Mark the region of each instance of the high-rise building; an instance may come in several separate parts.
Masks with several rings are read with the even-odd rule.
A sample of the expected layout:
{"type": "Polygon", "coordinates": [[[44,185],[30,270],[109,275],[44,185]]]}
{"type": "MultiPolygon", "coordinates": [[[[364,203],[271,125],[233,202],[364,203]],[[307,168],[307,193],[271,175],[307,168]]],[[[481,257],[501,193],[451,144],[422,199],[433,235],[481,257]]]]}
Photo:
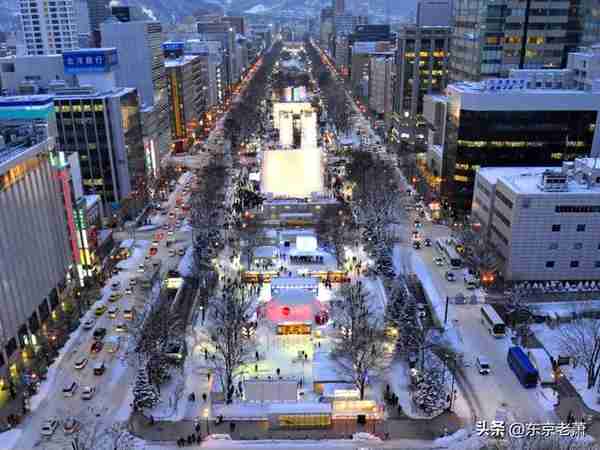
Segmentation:
{"type": "Polygon", "coordinates": [[[390,25],[358,25],[353,33],[348,36],[348,60],[350,71],[350,77],[353,90],[356,94],[365,96],[366,92],[366,87],[368,83],[370,55],[374,53],[385,52],[389,51],[396,46],[396,36],[390,32],[390,25]]]}
{"type": "Polygon", "coordinates": [[[43,0],[20,0],[20,9],[22,30],[26,53],[30,55],[58,54],[78,48],[78,37],[76,12],[73,0],[58,0],[50,2],[43,0]]]}
{"type": "Polygon", "coordinates": [[[237,81],[235,75],[238,71],[236,70],[235,49],[235,32],[233,28],[229,23],[221,22],[220,18],[213,21],[197,22],[197,31],[202,37],[208,41],[217,41],[221,42],[223,51],[224,52],[223,57],[226,64],[226,75],[225,73],[226,89],[228,88],[237,81]]]}
{"type": "Polygon", "coordinates": [[[448,79],[449,41],[451,33],[451,27],[407,25],[400,29],[398,36],[397,60],[393,121],[392,142],[399,143],[406,149],[418,152],[426,150],[426,143],[427,127],[422,115],[423,111],[423,98],[425,94],[441,93],[446,86],[448,79]]]}
{"type": "Polygon", "coordinates": [[[106,20],[111,14],[111,10],[109,4],[110,0],[86,0],[89,14],[89,20],[92,36],[92,46],[97,47],[101,46],[100,24],[106,20]]]}
{"type": "Polygon", "coordinates": [[[203,115],[207,108],[207,89],[203,77],[202,57],[190,55],[165,61],[168,83],[172,140],[175,152],[187,150],[193,141],[196,132],[199,128],[203,115]]]}
{"type": "Polygon", "coordinates": [[[417,26],[442,26],[447,27],[451,25],[452,7],[452,3],[447,0],[422,0],[417,4],[416,23],[417,26]]]}
{"type": "Polygon", "coordinates": [[[60,299],[73,274],[70,270],[73,254],[67,230],[67,222],[60,185],[55,178],[56,173],[52,165],[52,155],[56,149],[56,126],[52,96],[31,96],[27,97],[0,97],[0,202],[5,213],[0,215],[0,225],[4,238],[0,240],[0,325],[0,384],[7,386],[11,376],[14,381],[21,379],[24,360],[28,358],[27,349],[45,342],[40,330],[49,320],[51,313],[60,310],[60,299]]]}
{"type": "Polygon", "coordinates": [[[148,20],[148,18],[140,7],[136,5],[115,5],[110,8],[110,12],[113,17],[120,22],[124,22],[139,21],[148,20]]]}
{"type": "Polygon", "coordinates": [[[393,103],[393,81],[395,73],[395,52],[388,52],[386,53],[375,53],[371,55],[370,62],[370,72],[368,84],[368,101],[370,110],[375,114],[378,120],[384,120],[386,130],[390,123],[393,103]]]}
{"type": "Polygon", "coordinates": [[[101,196],[106,211],[111,213],[125,205],[133,210],[139,209],[144,203],[146,177],[150,169],[145,160],[154,158],[144,147],[139,101],[135,87],[119,88],[116,84],[114,71],[117,65],[117,53],[115,48],[101,49],[79,50],[63,54],[66,72],[77,76],[79,87],[69,87],[56,90],[54,98],[61,150],[68,154],[78,152],[81,163],[81,176],[85,194],[101,196]]]}
{"type": "Polygon", "coordinates": [[[209,107],[222,103],[225,95],[225,79],[226,69],[220,42],[214,41],[188,40],[185,44],[185,55],[195,55],[200,57],[203,70],[206,74],[205,79],[205,83],[208,89],[208,94],[207,99],[209,107]]]}
{"type": "Polygon", "coordinates": [[[345,0],[334,0],[334,10],[336,15],[339,15],[344,14],[346,10],[345,5],[345,0]]]}
{"type": "Polygon", "coordinates": [[[527,70],[524,75],[518,70],[513,72],[514,78],[488,80],[478,83],[464,83],[450,84],[446,89],[446,95],[427,95],[424,100],[424,116],[430,127],[426,160],[427,170],[424,174],[432,188],[439,193],[440,199],[450,205],[453,210],[468,211],[471,206],[475,173],[481,167],[508,166],[554,166],[558,163],[589,155],[592,148],[598,148],[598,111],[600,103],[600,89],[589,91],[576,90],[564,85],[561,77],[556,77],[556,84],[537,83],[538,79],[527,70]]]}
{"type": "Polygon", "coordinates": [[[3,92],[7,95],[25,95],[41,93],[46,93],[52,84],[59,82],[56,80],[64,80],[68,81],[73,78],[65,73],[62,55],[49,55],[13,56],[0,58],[0,76],[3,92]]]}
{"type": "Polygon", "coordinates": [[[505,76],[512,69],[560,68],[565,66],[568,53],[575,50],[581,39],[583,5],[577,0],[568,0],[565,5],[559,7],[555,1],[526,2],[521,6],[513,8],[506,4],[484,0],[480,2],[473,2],[469,0],[455,0],[454,5],[454,14],[453,35],[451,41],[451,81],[469,80],[474,81],[492,77],[505,76]]]}
{"type": "Polygon", "coordinates": [[[246,29],[245,18],[240,16],[226,16],[221,18],[221,22],[229,24],[233,28],[235,32],[242,35],[246,35],[246,29]]]}
{"type": "Polygon", "coordinates": [[[101,24],[101,32],[103,47],[116,47],[119,58],[119,63],[117,71],[117,82],[120,87],[136,87],[141,100],[142,117],[144,133],[144,140],[146,145],[158,149],[159,155],[165,155],[170,149],[169,111],[166,75],[162,45],[164,40],[161,22],[143,21],[119,22],[115,20],[107,20],[101,24]]]}

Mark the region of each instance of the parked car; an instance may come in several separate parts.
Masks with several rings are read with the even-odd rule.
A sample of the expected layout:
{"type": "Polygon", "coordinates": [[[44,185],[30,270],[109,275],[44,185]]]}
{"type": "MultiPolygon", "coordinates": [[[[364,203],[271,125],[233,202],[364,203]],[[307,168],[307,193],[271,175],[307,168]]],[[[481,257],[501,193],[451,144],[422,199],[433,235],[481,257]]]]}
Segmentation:
{"type": "Polygon", "coordinates": [[[415,250],[419,250],[421,247],[421,243],[418,241],[413,241],[413,247],[415,250]]]}
{"type": "Polygon", "coordinates": [[[143,264],[139,264],[137,271],[139,273],[144,273],[145,271],[145,265],[143,264]]]}
{"type": "Polygon", "coordinates": [[[95,393],[95,388],[91,386],[86,386],[82,389],[82,393],[81,396],[82,400],[91,400],[93,397],[95,393]]]}
{"type": "Polygon", "coordinates": [[[94,313],[95,311],[95,315],[99,317],[103,315],[106,312],[107,308],[105,305],[101,305],[101,306],[96,307],[94,313]]]}
{"type": "Polygon", "coordinates": [[[106,348],[108,353],[115,353],[119,350],[120,346],[120,341],[117,336],[115,336],[110,339],[107,343],[107,344],[106,348]]]}
{"type": "Polygon", "coordinates": [[[491,367],[489,361],[485,358],[479,355],[476,359],[476,363],[478,370],[481,375],[488,375],[491,371],[491,367]]]}
{"type": "Polygon", "coordinates": [[[449,271],[448,270],[445,274],[445,277],[448,282],[453,282],[457,279],[456,278],[453,272],[449,271]]]}
{"type": "Polygon", "coordinates": [[[94,339],[99,341],[103,340],[107,333],[107,332],[106,328],[100,327],[94,331],[93,336],[94,339]]]}
{"type": "Polygon", "coordinates": [[[136,278],[131,278],[129,281],[129,287],[133,287],[136,286],[137,282],[136,278]]]}
{"type": "Polygon", "coordinates": [[[177,252],[179,256],[184,256],[185,254],[185,250],[183,249],[179,249],[177,252]]]}
{"type": "Polygon", "coordinates": [[[75,419],[71,417],[68,417],[63,423],[63,430],[65,434],[71,434],[75,432],[79,429],[79,422],[75,419]]]}
{"type": "Polygon", "coordinates": [[[434,264],[438,266],[438,267],[442,267],[444,264],[444,259],[440,257],[434,257],[433,260],[434,264]]]}
{"type": "Polygon", "coordinates": [[[133,320],[135,313],[135,309],[133,308],[127,308],[129,309],[124,309],[123,314],[123,318],[127,320],[133,320]]]}
{"type": "Polygon", "coordinates": [[[49,437],[53,435],[59,424],[59,421],[55,418],[50,418],[42,423],[41,430],[41,434],[44,436],[49,437]]]}
{"type": "Polygon", "coordinates": [[[115,331],[118,332],[127,332],[128,328],[126,324],[124,323],[120,323],[115,326],[115,331]]]}
{"type": "Polygon", "coordinates": [[[422,303],[419,303],[415,306],[417,306],[417,315],[422,318],[426,316],[427,314],[427,309],[426,305],[422,303]]]}
{"type": "Polygon", "coordinates": [[[432,243],[431,239],[427,238],[424,241],[425,248],[426,247],[431,247],[432,243]]]}
{"type": "Polygon", "coordinates": [[[175,257],[177,254],[176,250],[172,249],[170,249],[169,252],[169,256],[171,257],[175,257]]]}
{"type": "Polygon", "coordinates": [[[72,382],[67,384],[65,386],[62,391],[64,396],[67,397],[72,397],[75,393],[77,390],[78,385],[77,382],[73,381],[72,382]]]}
{"type": "Polygon", "coordinates": [[[119,292],[113,292],[109,297],[109,302],[113,303],[117,301],[121,298],[122,298],[123,294],[119,292]]]}
{"type": "Polygon", "coordinates": [[[83,329],[85,330],[89,330],[95,327],[95,319],[91,318],[89,318],[83,322],[83,329]]]}
{"type": "Polygon", "coordinates": [[[87,366],[88,360],[87,358],[83,358],[79,360],[78,360],[74,363],[74,367],[79,370],[81,370],[87,366]]]}
{"type": "Polygon", "coordinates": [[[90,350],[92,354],[93,353],[98,353],[103,349],[103,345],[102,341],[95,341],[92,345],[90,350]]]}
{"type": "Polygon", "coordinates": [[[113,281],[111,285],[111,289],[114,291],[116,291],[120,289],[120,282],[118,281],[113,281]]]}

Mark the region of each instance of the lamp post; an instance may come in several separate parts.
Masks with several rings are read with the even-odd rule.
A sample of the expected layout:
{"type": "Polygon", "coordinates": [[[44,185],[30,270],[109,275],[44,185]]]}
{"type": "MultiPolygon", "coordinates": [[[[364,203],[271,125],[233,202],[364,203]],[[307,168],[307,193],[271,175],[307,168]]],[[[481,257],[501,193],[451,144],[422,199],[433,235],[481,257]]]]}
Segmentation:
{"type": "Polygon", "coordinates": [[[210,433],[209,424],[209,413],[208,408],[205,408],[203,412],[204,417],[206,421],[207,438],[210,433]]]}

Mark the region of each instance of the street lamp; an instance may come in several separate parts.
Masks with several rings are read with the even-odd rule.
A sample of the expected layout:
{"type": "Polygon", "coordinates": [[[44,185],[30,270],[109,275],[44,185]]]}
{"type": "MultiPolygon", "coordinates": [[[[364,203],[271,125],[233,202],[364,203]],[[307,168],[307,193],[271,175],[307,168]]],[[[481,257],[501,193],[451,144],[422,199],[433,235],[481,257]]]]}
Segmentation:
{"type": "Polygon", "coordinates": [[[210,433],[209,426],[209,412],[208,408],[205,408],[203,411],[203,415],[206,421],[207,436],[207,438],[210,433]]]}

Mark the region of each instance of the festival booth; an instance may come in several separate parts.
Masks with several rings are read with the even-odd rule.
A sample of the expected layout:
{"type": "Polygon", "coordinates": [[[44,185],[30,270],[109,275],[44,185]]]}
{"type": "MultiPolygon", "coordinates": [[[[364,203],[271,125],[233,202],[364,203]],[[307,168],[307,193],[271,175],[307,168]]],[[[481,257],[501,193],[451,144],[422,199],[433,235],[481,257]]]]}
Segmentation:
{"type": "Polygon", "coordinates": [[[264,307],[264,313],[265,317],[277,326],[277,335],[310,335],[312,332],[312,325],[316,322],[323,323],[322,317],[327,314],[327,309],[315,296],[312,292],[299,289],[282,290],[269,301],[264,307]]]}
{"type": "Polygon", "coordinates": [[[271,295],[277,295],[286,290],[304,290],[312,293],[316,296],[319,290],[319,281],[317,278],[309,277],[279,277],[273,279],[271,283],[271,295]]]}

